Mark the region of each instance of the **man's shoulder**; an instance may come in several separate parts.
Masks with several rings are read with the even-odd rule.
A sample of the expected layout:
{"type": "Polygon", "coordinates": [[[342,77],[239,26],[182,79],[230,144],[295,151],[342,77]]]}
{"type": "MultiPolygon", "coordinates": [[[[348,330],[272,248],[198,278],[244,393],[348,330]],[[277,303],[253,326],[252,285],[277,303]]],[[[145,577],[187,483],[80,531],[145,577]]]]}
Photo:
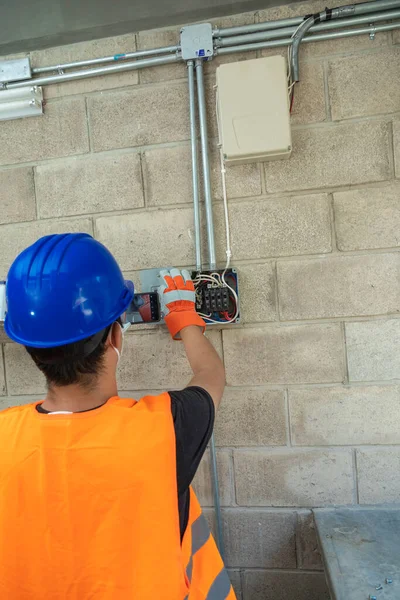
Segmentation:
{"type": "Polygon", "coordinates": [[[21,405],[9,407],[2,410],[0,410],[0,422],[5,420],[18,418],[22,417],[29,412],[36,403],[37,402],[33,403],[21,405]]]}
{"type": "Polygon", "coordinates": [[[126,407],[131,408],[135,406],[155,412],[166,411],[170,410],[171,402],[171,398],[169,392],[148,392],[146,391],[139,395],[136,399],[120,396],[113,399],[113,404],[118,407],[126,407]]]}

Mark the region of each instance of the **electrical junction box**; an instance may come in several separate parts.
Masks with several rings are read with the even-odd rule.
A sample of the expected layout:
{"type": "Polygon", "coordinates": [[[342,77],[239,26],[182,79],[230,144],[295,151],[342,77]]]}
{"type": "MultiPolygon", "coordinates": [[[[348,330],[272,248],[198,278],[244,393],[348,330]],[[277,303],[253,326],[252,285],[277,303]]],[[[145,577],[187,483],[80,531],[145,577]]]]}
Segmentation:
{"type": "MultiPolygon", "coordinates": [[[[211,271],[206,270],[198,271],[192,270],[191,274],[194,284],[196,295],[196,309],[204,318],[207,326],[219,326],[240,323],[241,318],[240,309],[240,300],[238,274],[235,268],[229,268],[227,269],[218,269],[211,271]]],[[[165,284],[160,275],[160,268],[150,269],[140,271],[140,285],[142,293],[149,293],[156,292],[160,286],[165,284]]],[[[165,267],[168,271],[171,267],[165,267]]]]}
{"type": "Polygon", "coordinates": [[[183,60],[194,60],[199,58],[201,59],[208,60],[212,58],[214,52],[213,49],[213,36],[212,25],[209,23],[204,23],[183,27],[180,32],[180,36],[181,52],[183,60]]]}
{"type": "Polygon", "coordinates": [[[281,56],[274,56],[221,65],[217,70],[217,111],[219,132],[226,165],[290,158],[292,148],[286,59],[281,56]]]}
{"type": "Polygon", "coordinates": [[[194,284],[196,295],[196,310],[204,319],[207,325],[226,325],[240,322],[240,301],[238,275],[236,269],[232,268],[226,269],[218,269],[211,271],[192,272],[192,277],[194,284]]]}

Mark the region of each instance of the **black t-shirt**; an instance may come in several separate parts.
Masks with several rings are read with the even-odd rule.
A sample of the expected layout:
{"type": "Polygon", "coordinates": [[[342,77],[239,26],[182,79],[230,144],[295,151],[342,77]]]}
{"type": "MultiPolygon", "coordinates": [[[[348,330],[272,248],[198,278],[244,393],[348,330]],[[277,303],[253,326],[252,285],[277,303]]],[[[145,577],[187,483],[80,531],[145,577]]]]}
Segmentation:
{"type": "Polygon", "coordinates": [[[175,429],[177,466],[178,500],[181,540],[187,525],[189,513],[189,487],[194,477],[212,434],[215,414],[214,404],[210,395],[203,388],[191,387],[177,392],[170,392],[171,400],[171,408],[175,429]]]}
{"type": "MultiPolygon", "coordinates": [[[[187,525],[189,512],[189,487],[194,477],[212,434],[215,414],[212,398],[204,389],[197,387],[189,387],[181,391],[170,392],[171,402],[171,410],[174,424],[176,441],[177,479],[178,491],[178,502],[181,540],[187,525]]],[[[36,409],[41,413],[50,413],[39,404],[36,409]]]]}

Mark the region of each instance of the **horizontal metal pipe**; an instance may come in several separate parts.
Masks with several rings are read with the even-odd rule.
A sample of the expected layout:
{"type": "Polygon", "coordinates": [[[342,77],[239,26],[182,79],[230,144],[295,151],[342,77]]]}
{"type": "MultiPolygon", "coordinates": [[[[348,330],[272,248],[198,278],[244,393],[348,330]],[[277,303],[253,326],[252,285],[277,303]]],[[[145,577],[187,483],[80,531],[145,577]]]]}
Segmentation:
{"type": "MultiPolygon", "coordinates": [[[[3,86],[4,89],[9,89],[22,88],[34,85],[46,85],[68,81],[77,80],[120,72],[173,63],[182,60],[179,52],[173,54],[140,60],[132,62],[122,61],[117,64],[94,69],[88,69],[74,72],[34,78],[28,80],[9,83],[3,86]]],[[[360,35],[376,32],[395,30],[400,28],[400,22],[396,22],[383,25],[379,25],[355,29],[341,30],[337,32],[307,35],[301,42],[310,42],[327,40],[360,35]]],[[[293,41],[291,37],[281,39],[241,44],[225,47],[216,48],[215,53],[220,55],[276,47],[281,47],[291,45],[293,41]]],[[[393,0],[380,0],[380,5],[383,7],[389,3],[393,4],[393,0]]],[[[337,22],[338,26],[342,26],[346,24],[346,19],[340,19],[337,22]]],[[[400,6],[400,0],[395,0],[396,4],[400,6]]],[[[377,3],[372,2],[367,4],[372,5],[377,3]]],[[[369,21],[368,17],[365,20],[369,21]]]]}
{"type": "Polygon", "coordinates": [[[295,17],[291,18],[283,19],[247,25],[220,29],[216,27],[213,31],[213,38],[224,37],[228,37],[237,35],[253,33],[261,31],[272,30],[287,27],[297,26],[305,19],[302,17],[295,17]]]}
{"type": "MultiPolygon", "coordinates": [[[[272,21],[235,27],[219,29],[217,27],[213,32],[213,37],[227,37],[231,36],[270,30],[288,27],[296,27],[304,20],[304,16],[300,16],[298,17],[294,17],[272,21]]],[[[378,12],[397,8],[400,8],[400,0],[380,0],[375,2],[367,2],[360,4],[349,5],[355,8],[354,9],[353,16],[374,12],[378,12]]]]}
{"type": "MultiPolygon", "coordinates": [[[[367,34],[400,29],[400,20],[398,22],[387,24],[356,29],[333,32],[322,34],[317,34],[306,36],[302,39],[302,42],[312,42],[323,41],[367,34]]],[[[215,50],[215,55],[226,55],[232,53],[237,53],[241,52],[259,50],[267,48],[282,47],[291,45],[293,42],[293,38],[286,38],[281,40],[277,40],[232,46],[225,48],[219,48],[215,50]]]]}
{"type": "Polygon", "coordinates": [[[32,71],[34,74],[38,74],[68,69],[102,64],[111,62],[154,56],[178,52],[181,48],[178,46],[169,46],[167,47],[117,54],[110,56],[94,59],[64,63],[57,65],[34,68],[32,71]]]}
{"type": "Polygon", "coordinates": [[[30,80],[6,84],[5,89],[11,89],[35,85],[41,86],[68,81],[78,80],[103,75],[155,66],[168,64],[180,61],[181,57],[177,55],[166,56],[153,58],[131,62],[122,62],[118,64],[94,69],[90,69],[57,75],[35,78],[30,80]]]}
{"type": "Polygon", "coordinates": [[[378,11],[394,9],[395,8],[400,8],[400,0],[379,0],[374,2],[366,2],[354,5],[354,14],[359,15],[378,11]]]}
{"type": "MultiPolygon", "coordinates": [[[[371,15],[367,15],[355,17],[338,19],[325,22],[314,25],[309,29],[311,33],[359,25],[372,22],[378,22],[400,18],[400,9],[371,15]]],[[[280,29],[224,38],[216,40],[216,47],[225,47],[240,44],[252,43],[259,41],[266,41],[274,39],[279,39],[286,36],[291,36],[296,32],[296,27],[288,27],[280,29]]]]}
{"type": "Polygon", "coordinates": [[[387,11],[374,13],[371,15],[358,16],[328,21],[312,26],[311,32],[319,32],[337,28],[363,24],[368,23],[368,24],[383,21],[396,19],[400,17],[400,5],[398,9],[387,11]]]}

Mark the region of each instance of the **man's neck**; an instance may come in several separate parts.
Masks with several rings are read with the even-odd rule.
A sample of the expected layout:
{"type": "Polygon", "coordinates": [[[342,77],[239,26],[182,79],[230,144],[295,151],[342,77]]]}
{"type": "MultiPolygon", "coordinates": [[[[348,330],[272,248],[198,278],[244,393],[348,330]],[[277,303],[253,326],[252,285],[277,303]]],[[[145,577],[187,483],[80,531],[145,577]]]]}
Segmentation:
{"type": "Polygon", "coordinates": [[[117,388],[115,382],[110,385],[106,386],[99,385],[89,390],[87,390],[78,385],[65,386],[61,387],[51,387],[48,392],[42,406],[46,411],[63,411],[76,412],[89,410],[98,407],[106,402],[109,398],[117,395],[117,388]]]}

